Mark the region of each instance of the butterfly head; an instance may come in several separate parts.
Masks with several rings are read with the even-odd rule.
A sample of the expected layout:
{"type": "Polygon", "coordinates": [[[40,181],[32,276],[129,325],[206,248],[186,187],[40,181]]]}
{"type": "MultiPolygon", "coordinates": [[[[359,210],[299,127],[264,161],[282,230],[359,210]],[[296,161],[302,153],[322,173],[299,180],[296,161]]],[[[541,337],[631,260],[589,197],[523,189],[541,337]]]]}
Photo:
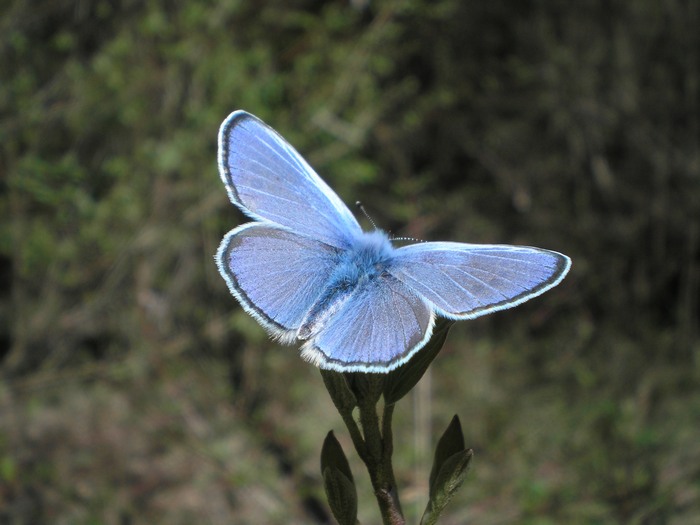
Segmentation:
{"type": "Polygon", "coordinates": [[[373,232],[364,232],[356,238],[353,244],[347,251],[344,257],[346,270],[350,274],[356,273],[359,279],[364,278],[373,278],[385,271],[394,254],[394,249],[389,238],[386,233],[376,228],[373,232]]]}

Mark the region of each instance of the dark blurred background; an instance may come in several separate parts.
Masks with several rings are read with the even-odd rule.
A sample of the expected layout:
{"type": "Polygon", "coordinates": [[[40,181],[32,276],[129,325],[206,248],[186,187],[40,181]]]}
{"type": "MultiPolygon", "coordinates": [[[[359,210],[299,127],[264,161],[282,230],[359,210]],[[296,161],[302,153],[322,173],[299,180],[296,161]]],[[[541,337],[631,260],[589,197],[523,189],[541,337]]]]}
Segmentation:
{"type": "Polygon", "coordinates": [[[295,348],[276,346],[239,307],[214,267],[213,255],[223,234],[245,219],[229,203],[216,169],[216,137],[219,123],[235,108],[255,113],[285,136],[349,204],[360,198],[377,224],[397,235],[433,240],[525,244],[562,251],[573,258],[573,269],[561,286],[521,307],[456,326],[425,380],[396,408],[396,464],[403,504],[412,520],[425,504],[432,446],[455,412],[459,415],[476,461],[460,496],[450,504],[444,523],[700,524],[700,30],[700,2],[693,0],[476,1],[280,0],[249,1],[7,0],[0,10],[0,524],[327,523],[318,459],[322,440],[332,427],[347,449],[362,490],[360,521],[376,524],[378,516],[366,479],[315,368],[299,359],[295,348]]]}

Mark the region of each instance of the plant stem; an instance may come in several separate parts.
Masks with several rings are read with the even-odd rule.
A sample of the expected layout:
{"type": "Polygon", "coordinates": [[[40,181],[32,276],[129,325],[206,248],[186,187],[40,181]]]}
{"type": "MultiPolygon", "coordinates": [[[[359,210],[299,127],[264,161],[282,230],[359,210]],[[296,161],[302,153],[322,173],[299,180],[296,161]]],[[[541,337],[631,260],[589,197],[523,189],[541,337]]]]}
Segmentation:
{"type": "Polygon", "coordinates": [[[366,463],[367,461],[367,448],[361,432],[357,424],[352,415],[352,411],[340,411],[341,416],[350,434],[351,439],[356,450],[361,459],[366,463]]]}
{"type": "Polygon", "coordinates": [[[364,435],[364,445],[366,457],[361,456],[367,467],[383,521],[385,525],[405,525],[405,520],[402,513],[391,460],[393,449],[391,426],[391,421],[393,413],[393,405],[385,405],[381,425],[381,431],[376,406],[372,405],[363,405],[359,407],[361,423],[364,435]]]}

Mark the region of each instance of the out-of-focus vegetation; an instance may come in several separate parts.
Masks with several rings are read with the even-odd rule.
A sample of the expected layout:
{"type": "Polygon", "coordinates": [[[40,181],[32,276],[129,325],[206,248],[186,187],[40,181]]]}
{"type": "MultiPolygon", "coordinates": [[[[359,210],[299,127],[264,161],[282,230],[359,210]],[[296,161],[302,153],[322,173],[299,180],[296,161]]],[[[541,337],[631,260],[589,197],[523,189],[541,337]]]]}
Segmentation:
{"type": "MultiPolygon", "coordinates": [[[[563,251],[575,261],[571,275],[553,292],[514,310],[458,325],[413,399],[397,407],[395,465],[408,515],[423,508],[427,492],[428,446],[457,412],[476,457],[462,493],[451,503],[444,523],[606,523],[683,524],[700,522],[700,30],[700,3],[690,0],[585,1],[275,0],[250,1],[12,0],[0,4],[0,509],[0,524],[323,523],[330,518],[322,494],[317,453],[331,427],[348,444],[317,370],[297,358],[295,349],[278,347],[241,311],[217,273],[212,257],[223,234],[244,219],[228,203],[215,165],[217,127],[231,110],[245,108],[282,132],[349,204],[360,197],[377,224],[399,235],[460,241],[528,244],[563,251]]],[[[377,522],[368,487],[363,487],[359,520],[377,522]]]]}

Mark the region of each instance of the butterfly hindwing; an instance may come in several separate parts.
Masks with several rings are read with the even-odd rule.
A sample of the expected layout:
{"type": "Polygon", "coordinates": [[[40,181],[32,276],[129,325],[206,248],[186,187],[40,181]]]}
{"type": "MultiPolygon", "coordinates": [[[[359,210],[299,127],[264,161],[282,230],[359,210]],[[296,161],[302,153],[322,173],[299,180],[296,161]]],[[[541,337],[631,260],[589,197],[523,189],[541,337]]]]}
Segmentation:
{"type": "Polygon", "coordinates": [[[302,356],[322,368],[346,372],[388,372],[404,363],[427,342],[431,335],[434,322],[433,310],[424,300],[393,276],[386,274],[352,291],[343,305],[327,321],[320,331],[302,347],[302,356]]]}
{"type": "Polygon", "coordinates": [[[292,342],[304,317],[325,287],[329,277],[337,263],[337,249],[322,243],[266,223],[247,223],[226,234],[217,253],[217,264],[231,291],[249,313],[253,316],[275,336],[286,342],[292,342]]]}
{"type": "Polygon", "coordinates": [[[558,284],[566,274],[570,266],[570,258],[556,252],[535,248],[505,245],[481,245],[444,242],[428,242],[398,248],[389,272],[433,305],[439,314],[452,319],[469,319],[514,306],[543,293],[558,284]]]}
{"type": "Polygon", "coordinates": [[[296,232],[338,248],[346,248],[354,236],[361,234],[361,228],[352,214],[340,199],[286,140],[259,119],[243,111],[235,111],[221,125],[219,135],[219,170],[232,202],[254,219],[269,221],[296,232]]]}

